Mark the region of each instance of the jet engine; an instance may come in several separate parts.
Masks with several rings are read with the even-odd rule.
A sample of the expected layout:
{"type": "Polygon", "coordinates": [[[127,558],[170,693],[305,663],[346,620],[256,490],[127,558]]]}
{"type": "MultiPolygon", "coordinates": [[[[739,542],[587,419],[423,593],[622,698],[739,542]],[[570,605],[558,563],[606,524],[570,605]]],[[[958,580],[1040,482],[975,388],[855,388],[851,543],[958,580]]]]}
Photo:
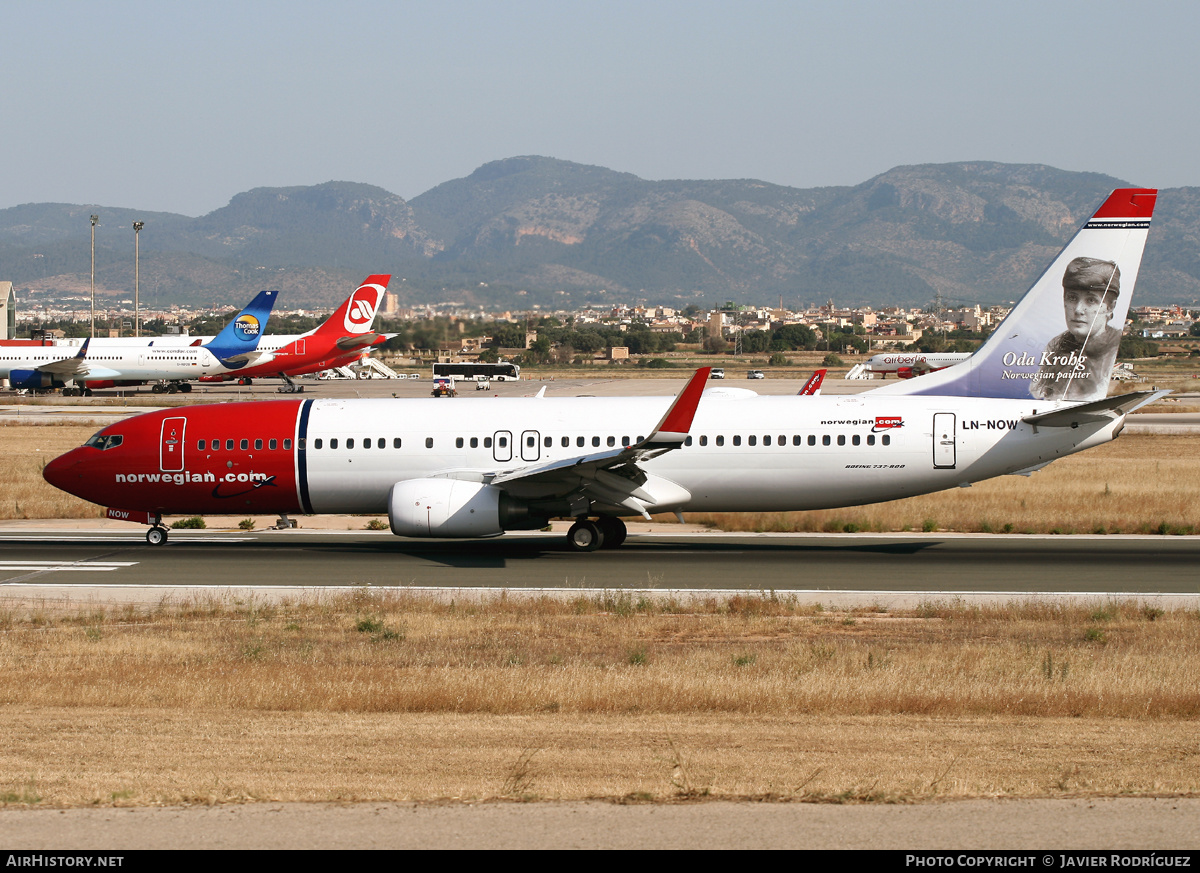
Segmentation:
{"type": "Polygon", "coordinates": [[[390,527],[393,533],[399,536],[445,538],[495,536],[507,530],[537,529],[546,525],[550,517],[584,514],[587,510],[588,502],[582,499],[524,501],[513,497],[500,488],[477,482],[439,478],[426,478],[399,481],[391,487],[388,505],[390,527]]]}
{"type": "Polygon", "coordinates": [[[61,387],[65,384],[60,380],[55,380],[51,374],[35,370],[25,370],[15,369],[10,372],[9,379],[11,387],[15,389],[38,390],[61,387]]]}

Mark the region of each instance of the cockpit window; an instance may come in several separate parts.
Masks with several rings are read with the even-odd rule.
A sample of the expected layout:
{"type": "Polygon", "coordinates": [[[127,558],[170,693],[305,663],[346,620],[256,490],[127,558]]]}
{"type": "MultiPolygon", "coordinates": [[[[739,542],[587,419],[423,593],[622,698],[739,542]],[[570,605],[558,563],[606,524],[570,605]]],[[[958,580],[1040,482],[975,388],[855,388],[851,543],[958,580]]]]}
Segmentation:
{"type": "Polygon", "coordinates": [[[106,435],[101,432],[92,436],[84,445],[93,447],[102,450],[110,449],[121,445],[123,441],[123,435],[106,435]]]}

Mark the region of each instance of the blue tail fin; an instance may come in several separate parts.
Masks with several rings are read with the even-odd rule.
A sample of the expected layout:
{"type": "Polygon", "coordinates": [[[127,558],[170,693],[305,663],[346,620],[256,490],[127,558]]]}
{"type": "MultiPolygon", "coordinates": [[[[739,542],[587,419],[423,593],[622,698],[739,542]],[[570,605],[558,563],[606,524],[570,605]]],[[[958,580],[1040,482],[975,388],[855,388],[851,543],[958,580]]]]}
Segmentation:
{"type": "Polygon", "coordinates": [[[872,393],[1079,401],[1093,401],[1105,397],[1140,264],[1157,195],[1155,189],[1118,189],[1111,194],[975,354],[961,363],[916,379],[875,389],[872,393]]]}
{"type": "Polygon", "coordinates": [[[224,361],[236,355],[254,351],[265,332],[265,328],[271,312],[277,300],[279,292],[274,290],[267,290],[259,293],[245,309],[205,346],[218,360],[224,361]]]}

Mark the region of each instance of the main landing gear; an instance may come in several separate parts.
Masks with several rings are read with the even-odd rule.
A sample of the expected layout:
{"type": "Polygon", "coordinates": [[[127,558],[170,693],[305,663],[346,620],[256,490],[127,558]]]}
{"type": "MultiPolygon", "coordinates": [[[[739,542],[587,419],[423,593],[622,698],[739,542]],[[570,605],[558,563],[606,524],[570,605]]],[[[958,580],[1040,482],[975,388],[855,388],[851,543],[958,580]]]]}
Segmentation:
{"type": "Polygon", "coordinates": [[[158,546],[165,544],[167,542],[169,530],[162,523],[160,515],[154,519],[153,525],[146,533],[146,540],[149,545],[158,546]]]}
{"type": "Polygon", "coordinates": [[[590,552],[599,549],[615,549],[624,543],[627,535],[627,527],[621,519],[611,516],[601,516],[594,521],[584,518],[575,522],[569,530],[567,536],[568,544],[573,551],[590,552]]]}
{"type": "Polygon", "coordinates": [[[175,381],[153,383],[151,387],[152,393],[190,393],[192,390],[192,383],[175,381]]]}

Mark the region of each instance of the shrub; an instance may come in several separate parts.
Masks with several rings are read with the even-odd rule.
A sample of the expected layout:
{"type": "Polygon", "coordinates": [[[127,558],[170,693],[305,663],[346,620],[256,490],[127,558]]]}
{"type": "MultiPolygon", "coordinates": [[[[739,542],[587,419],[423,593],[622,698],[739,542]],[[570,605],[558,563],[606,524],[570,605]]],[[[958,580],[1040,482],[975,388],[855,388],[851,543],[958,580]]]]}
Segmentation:
{"type": "Polygon", "coordinates": [[[171,525],[171,529],[206,529],[207,526],[203,518],[199,516],[192,516],[192,517],[178,520],[171,525]]]}

